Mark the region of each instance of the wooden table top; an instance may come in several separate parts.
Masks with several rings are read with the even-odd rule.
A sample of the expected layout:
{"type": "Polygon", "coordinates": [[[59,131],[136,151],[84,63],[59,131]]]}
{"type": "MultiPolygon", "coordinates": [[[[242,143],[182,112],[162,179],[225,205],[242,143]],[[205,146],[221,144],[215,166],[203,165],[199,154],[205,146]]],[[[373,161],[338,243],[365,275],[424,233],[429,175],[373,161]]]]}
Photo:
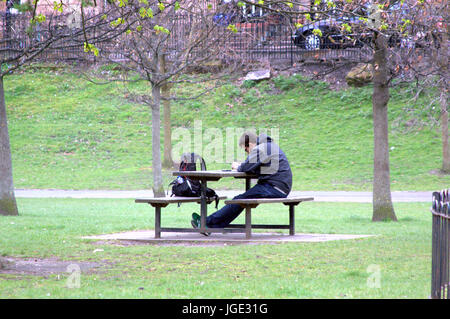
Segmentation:
{"type": "Polygon", "coordinates": [[[244,172],[239,172],[235,170],[209,170],[207,171],[176,171],[172,172],[172,176],[184,176],[192,178],[200,179],[213,180],[218,180],[223,177],[246,178],[257,178],[257,175],[248,174],[244,172]]]}

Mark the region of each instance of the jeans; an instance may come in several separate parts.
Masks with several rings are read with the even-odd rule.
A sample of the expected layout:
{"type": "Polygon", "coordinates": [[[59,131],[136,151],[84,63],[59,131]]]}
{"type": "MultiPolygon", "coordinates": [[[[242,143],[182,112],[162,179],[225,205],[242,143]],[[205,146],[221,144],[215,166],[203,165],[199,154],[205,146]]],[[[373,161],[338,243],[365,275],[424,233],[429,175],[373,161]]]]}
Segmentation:
{"type": "MultiPolygon", "coordinates": [[[[207,217],[206,222],[206,226],[210,228],[223,228],[229,225],[233,220],[237,218],[244,209],[244,208],[239,205],[235,204],[229,204],[207,217]]],[[[244,193],[236,196],[232,199],[264,198],[285,198],[288,196],[277,190],[268,184],[257,184],[244,193]]]]}

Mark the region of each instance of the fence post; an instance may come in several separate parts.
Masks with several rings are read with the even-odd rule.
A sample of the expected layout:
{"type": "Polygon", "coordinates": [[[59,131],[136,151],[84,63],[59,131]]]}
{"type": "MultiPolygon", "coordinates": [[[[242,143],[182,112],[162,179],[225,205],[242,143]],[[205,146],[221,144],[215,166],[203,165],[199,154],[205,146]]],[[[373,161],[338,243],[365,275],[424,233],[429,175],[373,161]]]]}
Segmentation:
{"type": "MultiPolygon", "coordinates": [[[[292,67],[294,63],[293,62],[293,41],[291,37],[293,36],[290,34],[288,34],[288,40],[290,44],[290,59],[291,65],[292,67]]],[[[290,30],[289,27],[288,30],[290,30]]]]}
{"type": "Polygon", "coordinates": [[[450,208],[448,189],[440,192],[433,192],[432,199],[432,206],[431,210],[432,214],[432,267],[431,290],[431,299],[450,299],[450,295],[449,288],[450,284],[449,280],[450,276],[450,255],[449,251],[450,247],[450,239],[449,235],[450,225],[449,221],[450,217],[450,208]]]}

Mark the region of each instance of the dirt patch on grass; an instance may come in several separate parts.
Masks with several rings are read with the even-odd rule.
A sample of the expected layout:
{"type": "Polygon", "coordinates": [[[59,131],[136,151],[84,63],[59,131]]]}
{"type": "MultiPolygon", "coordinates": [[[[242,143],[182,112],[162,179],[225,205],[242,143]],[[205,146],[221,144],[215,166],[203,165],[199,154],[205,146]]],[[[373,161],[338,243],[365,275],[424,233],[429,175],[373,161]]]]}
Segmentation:
{"type": "Polygon", "coordinates": [[[0,262],[0,274],[30,275],[40,276],[44,276],[44,277],[55,274],[69,274],[75,271],[79,271],[82,273],[89,273],[101,266],[99,263],[92,262],[70,261],[62,261],[55,258],[49,258],[45,259],[37,258],[25,258],[25,259],[10,257],[1,257],[0,262]]]}
{"type": "Polygon", "coordinates": [[[448,173],[446,173],[439,169],[435,169],[437,170],[433,170],[429,171],[429,174],[434,175],[439,177],[450,176],[450,174],[448,173]]]}
{"type": "Polygon", "coordinates": [[[274,76],[280,75],[289,76],[296,74],[300,74],[310,79],[323,81],[327,82],[332,90],[339,90],[348,88],[345,77],[351,68],[356,64],[348,61],[340,62],[322,62],[316,61],[314,62],[307,62],[295,63],[292,65],[289,63],[279,64],[274,66],[276,73],[274,76]]]}

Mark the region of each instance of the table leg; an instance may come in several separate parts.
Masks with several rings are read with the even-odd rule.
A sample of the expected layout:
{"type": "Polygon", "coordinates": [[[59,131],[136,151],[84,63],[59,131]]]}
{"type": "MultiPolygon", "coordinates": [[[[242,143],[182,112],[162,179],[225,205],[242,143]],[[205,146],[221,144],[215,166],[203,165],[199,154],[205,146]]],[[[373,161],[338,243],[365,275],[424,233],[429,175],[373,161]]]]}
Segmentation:
{"type": "Polygon", "coordinates": [[[245,187],[246,191],[248,191],[251,187],[251,178],[245,178],[245,184],[246,182],[245,187]]]}
{"type": "Polygon", "coordinates": [[[200,226],[201,232],[206,232],[206,227],[207,207],[207,199],[206,194],[207,182],[205,179],[201,179],[203,180],[200,180],[201,186],[201,228],[200,226]]]}
{"type": "Polygon", "coordinates": [[[161,236],[161,208],[160,206],[156,206],[155,209],[155,238],[160,238],[161,236]]]}
{"type": "Polygon", "coordinates": [[[294,205],[289,205],[289,234],[290,236],[294,236],[295,234],[295,218],[294,205]]]}
{"type": "Polygon", "coordinates": [[[251,237],[251,208],[248,204],[245,209],[245,227],[246,239],[250,239],[251,237]]]}

